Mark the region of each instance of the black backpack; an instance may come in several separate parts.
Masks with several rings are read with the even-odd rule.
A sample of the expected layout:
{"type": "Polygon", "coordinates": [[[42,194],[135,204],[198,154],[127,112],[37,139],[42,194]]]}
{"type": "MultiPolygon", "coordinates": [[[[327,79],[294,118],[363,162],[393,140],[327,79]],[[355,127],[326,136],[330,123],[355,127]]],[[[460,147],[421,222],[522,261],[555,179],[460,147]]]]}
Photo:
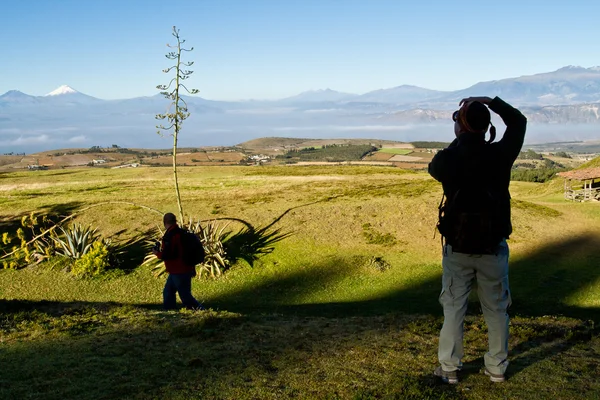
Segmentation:
{"type": "Polygon", "coordinates": [[[180,234],[183,251],[182,259],[186,265],[195,266],[204,262],[205,258],[205,251],[201,241],[199,237],[195,233],[187,231],[188,230],[182,229],[180,234]]]}
{"type": "Polygon", "coordinates": [[[470,254],[495,254],[502,238],[498,215],[498,200],[490,189],[474,186],[458,188],[445,202],[443,196],[439,208],[439,219],[437,227],[442,236],[455,252],[470,254]]]}

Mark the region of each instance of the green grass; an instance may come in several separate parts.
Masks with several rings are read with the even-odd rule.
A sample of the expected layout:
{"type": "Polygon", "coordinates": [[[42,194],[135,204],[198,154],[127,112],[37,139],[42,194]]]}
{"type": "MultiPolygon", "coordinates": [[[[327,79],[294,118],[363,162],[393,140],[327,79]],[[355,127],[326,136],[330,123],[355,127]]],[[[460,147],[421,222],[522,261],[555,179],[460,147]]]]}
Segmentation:
{"type": "MultiPolygon", "coordinates": [[[[206,398],[407,399],[593,398],[600,389],[600,343],[596,326],[600,321],[600,237],[598,204],[578,204],[562,201],[562,182],[512,184],[514,233],[511,238],[511,287],[513,294],[510,378],[505,385],[492,385],[479,371],[486,346],[486,331],[475,296],[470,303],[465,333],[466,378],[453,388],[435,383],[430,374],[436,364],[437,337],[442,320],[438,298],[441,272],[439,236],[433,239],[441,187],[424,173],[407,173],[396,168],[336,166],[320,167],[279,166],[275,167],[204,167],[179,169],[185,212],[199,218],[237,218],[258,227],[270,224],[294,235],[277,244],[274,252],[259,260],[253,268],[239,262],[222,280],[194,281],[193,291],[212,311],[197,313],[160,311],[162,284],[148,269],[135,267],[141,256],[133,254],[126,274],[105,279],[81,280],[43,266],[0,272],[0,398],[79,399],[115,398],[172,399],[206,398]]],[[[6,173],[0,175],[0,231],[15,229],[23,213],[38,212],[70,213],[103,201],[131,201],[165,211],[175,210],[170,168],[143,168],[125,170],[92,169],[6,173]]],[[[117,240],[140,236],[160,223],[160,216],[132,206],[107,205],[83,211],[76,221],[97,225],[102,233],[117,240]]],[[[242,226],[240,222],[230,221],[232,230],[242,226]]]]}
{"type": "Polygon", "coordinates": [[[400,155],[406,155],[411,153],[414,151],[411,149],[391,148],[382,148],[378,150],[380,152],[393,154],[400,155]]]}
{"type": "Polygon", "coordinates": [[[465,379],[457,386],[439,385],[430,374],[436,359],[435,345],[441,317],[394,314],[378,316],[346,316],[244,315],[222,311],[166,313],[138,307],[103,304],[12,303],[4,304],[3,312],[11,317],[2,325],[4,351],[0,355],[4,368],[0,381],[0,397],[53,399],[72,398],[202,399],[209,398],[252,399],[311,398],[366,399],[393,398],[411,399],[592,398],[600,388],[596,375],[600,345],[589,324],[564,317],[514,318],[512,323],[513,375],[505,385],[493,385],[480,372],[481,356],[486,350],[484,322],[480,316],[468,316],[466,323],[465,379]]]}
{"type": "Polygon", "coordinates": [[[578,168],[576,169],[583,169],[587,168],[600,167],[600,157],[597,157],[589,161],[582,165],[578,168]]]}

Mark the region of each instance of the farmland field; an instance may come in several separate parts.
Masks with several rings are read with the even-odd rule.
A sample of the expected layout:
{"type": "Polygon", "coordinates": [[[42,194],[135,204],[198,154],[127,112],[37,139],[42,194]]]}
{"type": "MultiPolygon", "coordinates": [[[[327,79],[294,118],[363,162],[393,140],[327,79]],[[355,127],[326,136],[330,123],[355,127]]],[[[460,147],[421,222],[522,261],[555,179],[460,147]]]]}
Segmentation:
{"type": "MultiPolygon", "coordinates": [[[[178,168],[184,213],[205,221],[216,219],[234,232],[247,223],[257,228],[269,226],[291,234],[251,267],[241,260],[223,278],[193,281],[193,294],[211,310],[200,312],[162,312],[160,303],[164,278],[155,278],[147,267],[139,267],[144,254],[130,246],[123,274],[93,279],[78,279],[45,264],[14,270],[0,270],[0,399],[126,398],[155,399],[226,398],[376,399],[380,398],[435,399],[557,399],[594,398],[600,391],[600,341],[597,328],[600,316],[600,203],[566,203],[562,197],[562,180],[542,184],[512,182],[514,232],[511,238],[511,363],[506,384],[493,385],[479,372],[486,347],[486,328],[475,296],[470,303],[465,332],[465,379],[457,386],[439,385],[431,376],[437,360],[437,336],[443,318],[439,304],[441,240],[434,233],[442,187],[425,173],[380,166],[220,166],[178,168]]],[[[145,236],[162,222],[159,214],[123,202],[134,203],[166,212],[177,212],[170,167],[142,167],[134,169],[70,169],[0,173],[0,232],[15,231],[23,214],[40,213],[77,214],[76,222],[95,226],[103,235],[117,242],[145,236]]]]}
{"type": "Polygon", "coordinates": [[[396,148],[381,148],[380,150],[379,148],[379,152],[392,154],[399,155],[407,155],[414,151],[412,149],[396,148]]]}

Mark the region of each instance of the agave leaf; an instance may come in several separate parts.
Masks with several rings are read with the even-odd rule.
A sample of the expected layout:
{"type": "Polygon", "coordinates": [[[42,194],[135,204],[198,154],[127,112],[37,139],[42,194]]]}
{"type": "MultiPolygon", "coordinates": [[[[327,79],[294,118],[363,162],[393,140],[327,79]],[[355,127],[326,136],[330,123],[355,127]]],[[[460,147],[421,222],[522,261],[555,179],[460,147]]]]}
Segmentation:
{"type": "Polygon", "coordinates": [[[67,244],[63,241],[59,239],[58,238],[58,242],[62,249],[63,249],[62,254],[63,256],[70,257],[70,250],[67,244]]]}
{"type": "Polygon", "coordinates": [[[230,225],[229,221],[228,223],[224,224],[223,227],[222,227],[217,235],[218,237],[222,237],[223,231],[230,225]]]}
{"type": "Polygon", "coordinates": [[[90,248],[92,247],[93,243],[89,242],[91,243],[89,243],[83,247],[82,254],[87,254],[90,248]]]}
{"type": "Polygon", "coordinates": [[[75,243],[81,242],[82,233],[80,227],[77,225],[75,225],[73,230],[71,231],[70,232],[69,238],[75,243]]]}
{"type": "Polygon", "coordinates": [[[218,254],[214,254],[214,257],[219,264],[223,266],[225,266],[225,261],[221,255],[217,253],[218,254]]]}
{"type": "Polygon", "coordinates": [[[164,263],[161,262],[153,266],[151,269],[154,276],[159,277],[164,275],[168,272],[166,272],[166,268],[164,267],[164,263]]]}
{"type": "Polygon", "coordinates": [[[66,237],[69,249],[70,254],[74,257],[72,258],[78,258],[77,255],[77,249],[75,243],[76,238],[75,236],[67,235],[67,237],[66,237]]]}

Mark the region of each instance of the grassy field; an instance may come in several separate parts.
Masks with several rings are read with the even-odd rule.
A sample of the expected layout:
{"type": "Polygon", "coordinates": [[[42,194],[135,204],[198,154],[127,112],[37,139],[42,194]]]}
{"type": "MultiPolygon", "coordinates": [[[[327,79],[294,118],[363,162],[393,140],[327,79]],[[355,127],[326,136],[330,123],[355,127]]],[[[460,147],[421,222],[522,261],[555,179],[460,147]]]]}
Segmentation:
{"type": "MultiPolygon", "coordinates": [[[[538,184],[519,182],[512,183],[514,233],[511,239],[511,363],[506,384],[492,384],[480,372],[486,345],[485,326],[475,296],[470,303],[465,333],[465,376],[458,386],[444,386],[435,381],[431,374],[437,362],[437,336],[442,320],[438,299],[441,272],[439,236],[433,237],[442,187],[426,175],[388,167],[347,166],[277,167],[180,167],[180,181],[185,213],[201,219],[234,218],[259,228],[269,224],[293,234],[252,267],[240,262],[223,279],[194,282],[194,294],[211,310],[200,313],[160,311],[162,280],[140,265],[143,255],[137,247],[128,248],[128,272],[122,276],[84,281],[41,265],[22,270],[0,270],[0,399],[72,399],[221,399],[393,399],[595,399],[600,391],[600,343],[597,326],[600,316],[600,204],[564,202],[561,181],[538,184]]],[[[170,168],[139,168],[135,169],[72,169],[0,174],[0,232],[17,228],[21,215],[32,211],[72,213],[96,203],[128,201],[165,211],[176,211],[170,168]]],[[[107,204],[81,212],[76,221],[97,226],[103,234],[119,241],[139,237],[158,225],[161,217],[140,208],[119,204],[107,204]]],[[[243,225],[229,219],[231,230],[243,225]]]]}
{"type": "Polygon", "coordinates": [[[412,149],[392,148],[382,148],[378,150],[379,152],[392,154],[399,155],[407,155],[413,152],[413,150],[412,149]]]}

